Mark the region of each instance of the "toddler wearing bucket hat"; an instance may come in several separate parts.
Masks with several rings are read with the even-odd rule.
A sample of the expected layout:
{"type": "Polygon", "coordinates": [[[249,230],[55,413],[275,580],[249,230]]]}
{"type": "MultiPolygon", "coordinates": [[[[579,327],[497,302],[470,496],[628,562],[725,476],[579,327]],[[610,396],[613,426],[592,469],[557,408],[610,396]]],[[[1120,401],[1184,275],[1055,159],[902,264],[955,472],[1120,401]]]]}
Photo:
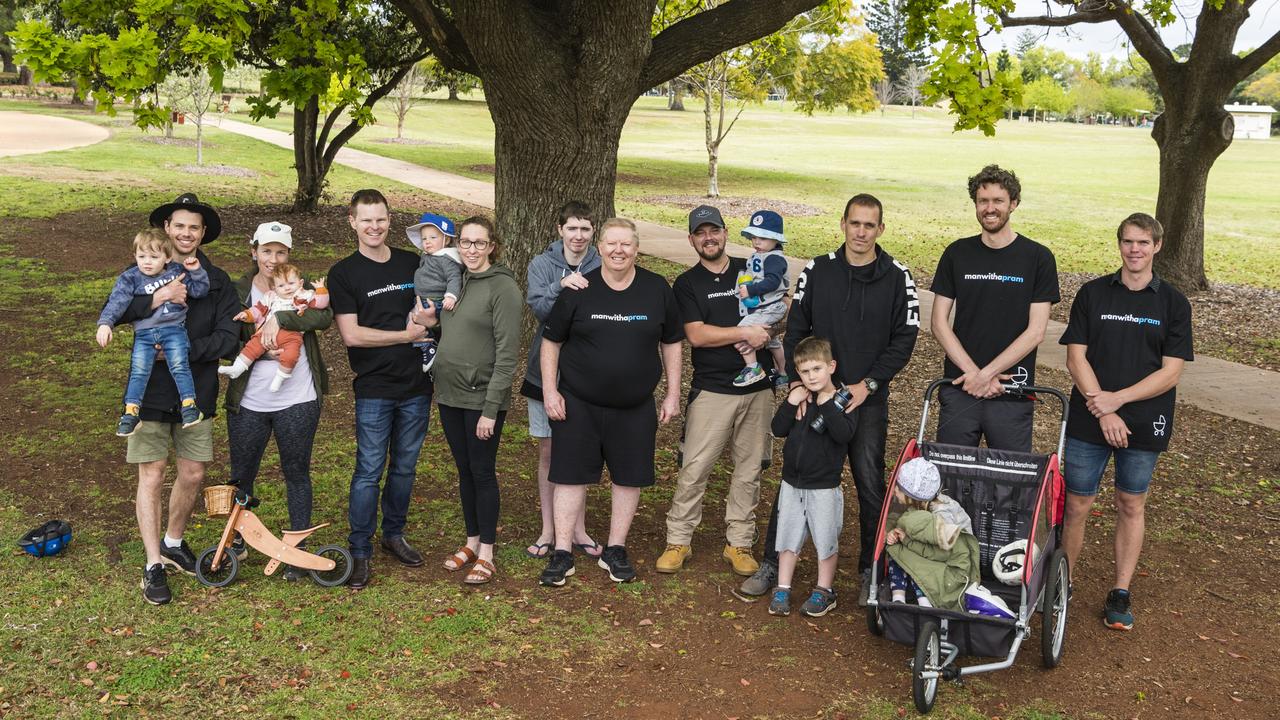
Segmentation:
{"type": "MultiPolygon", "coordinates": [[[[455,224],[445,216],[433,213],[423,213],[417,223],[405,229],[411,243],[421,251],[421,263],[414,277],[415,289],[424,309],[433,307],[438,318],[443,311],[452,311],[461,293],[462,275],[462,261],[457,249],[450,244],[457,234],[455,224]]],[[[428,340],[414,345],[423,351],[423,372],[429,371],[434,361],[439,335],[438,325],[429,331],[428,340]]]]}

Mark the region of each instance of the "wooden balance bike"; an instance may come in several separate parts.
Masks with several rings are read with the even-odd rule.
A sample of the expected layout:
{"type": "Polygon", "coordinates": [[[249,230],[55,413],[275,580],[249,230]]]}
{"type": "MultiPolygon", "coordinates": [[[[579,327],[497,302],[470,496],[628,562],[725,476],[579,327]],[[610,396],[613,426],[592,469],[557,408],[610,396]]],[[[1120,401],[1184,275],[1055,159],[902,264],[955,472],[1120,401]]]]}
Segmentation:
{"type": "Polygon", "coordinates": [[[234,533],[238,532],[247,544],[270,558],[263,572],[269,577],[284,563],[309,571],[311,579],[321,586],[330,587],[343,585],[352,573],[353,559],[347,548],[336,545],[321,546],[313,553],[296,547],[315,531],[330,525],[326,523],[304,530],[282,532],[283,539],[275,537],[251,510],[259,504],[259,500],[236,488],[224,529],[219,542],[201,553],[196,565],[196,576],[202,584],[212,587],[223,587],[234,581],[239,569],[239,560],[230,547],[234,533]]]}

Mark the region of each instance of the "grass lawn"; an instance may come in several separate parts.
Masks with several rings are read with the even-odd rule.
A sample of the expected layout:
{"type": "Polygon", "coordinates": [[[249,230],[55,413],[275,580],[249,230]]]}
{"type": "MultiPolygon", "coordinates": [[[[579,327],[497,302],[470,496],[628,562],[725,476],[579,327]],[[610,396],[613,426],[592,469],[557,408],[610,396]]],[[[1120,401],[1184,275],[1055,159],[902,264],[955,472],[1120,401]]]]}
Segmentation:
{"type": "MultiPolygon", "coordinates": [[[[820,114],[810,118],[775,104],[746,110],[721,150],[721,191],[724,196],[788,201],[817,207],[821,216],[787,218],[788,253],[799,256],[823,253],[839,241],[837,219],[849,195],[863,191],[878,195],[886,205],[886,247],[915,270],[932,273],[941,249],[952,239],[975,232],[976,223],[965,188],[966,178],[991,161],[1016,170],[1024,183],[1023,201],[1015,217],[1018,230],[1051,246],[1063,271],[1097,273],[1114,266],[1114,226],[1135,209],[1153,212],[1157,185],[1157,149],[1147,130],[1065,124],[1002,123],[993,139],[976,132],[952,133],[950,119],[939,110],[921,110],[914,120],[907,109],[893,108],[885,115],[820,114]]],[[[1236,141],[1216,163],[1211,176],[1206,211],[1206,267],[1212,280],[1280,288],[1280,248],[1273,230],[1280,225],[1280,140],[1266,141],[1236,141]]],[[[662,98],[643,98],[632,112],[621,141],[617,212],[680,227],[687,211],[649,199],[658,195],[703,195],[707,188],[701,112],[669,113],[662,98]]],[[[378,142],[394,136],[395,118],[389,106],[379,109],[380,125],[362,130],[351,146],[478,178],[492,179],[483,165],[492,163],[493,123],[484,103],[430,101],[411,110],[404,135],[418,145],[378,142]]],[[[292,121],[283,115],[264,124],[288,131],[292,121]]],[[[726,218],[739,228],[748,219],[749,208],[726,218]]]]}

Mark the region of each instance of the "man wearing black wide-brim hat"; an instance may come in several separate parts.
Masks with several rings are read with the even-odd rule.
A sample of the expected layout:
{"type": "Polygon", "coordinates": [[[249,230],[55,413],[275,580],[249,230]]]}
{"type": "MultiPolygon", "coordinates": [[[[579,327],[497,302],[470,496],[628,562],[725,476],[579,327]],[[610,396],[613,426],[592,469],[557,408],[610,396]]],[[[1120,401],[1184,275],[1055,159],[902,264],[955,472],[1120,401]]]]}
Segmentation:
{"type": "Polygon", "coordinates": [[[209,275],[210,292],[203,298],[188,298],[185,284],[174,281],[149,296],[138,296],[119,321],[122,325],[147,316],[166,301],[187,305],[186,328],[191,344],[189,361],[196,388],[196,402],[206,420],[184,430],[180,415],[180,398],[170,373],[154,370],[146,388],[140,412],[142,424],[128,439],[126,462],[138,465],[137,517],[146,555],[142,584],[144,600],[154,605],[170,601],[165,565],[194,576],[196,559],[182,536],[204,479],[205,464],[212,459],[212,419],[216,414],[219,358],[231,358],[237,350],[239,329],[233,318],[241,309],[228,274],[212,264],[199,246],[213,241],[221,234],[221,221],[216,211],[192,193],[185,193],[151,212],[149,224],[165,231],[171,241],[177,263],[194,255],[209,275]],[[164,535],[160,535],[163,484],[171,447],[176,458],[176,477],[170,496],[164,535]]]}

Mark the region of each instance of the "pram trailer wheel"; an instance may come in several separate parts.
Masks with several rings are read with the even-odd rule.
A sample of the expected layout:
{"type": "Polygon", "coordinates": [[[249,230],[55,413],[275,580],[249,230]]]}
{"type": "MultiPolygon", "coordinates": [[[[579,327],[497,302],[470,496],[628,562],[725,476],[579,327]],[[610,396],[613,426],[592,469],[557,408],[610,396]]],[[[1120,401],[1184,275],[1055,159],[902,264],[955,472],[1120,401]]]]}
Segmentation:
{"type": "Polygon", "coordinates": [[[921,714],[929,713],[935,703],[941,671],[941,640],[938,622],[928,619],[920,627],[918,631],[912,668],[913,675],[912,692],[915,706],[921,714]]]}
{"type": "Polygon", "coordinates": [[[1063,549],[1057,549],[1048,561],[1041,617],[1041,646],[1042,662],[1045,668],[1056,668],[1060,663],[1062,656],[1066,629],[1069,594],[1069,567],[1063,549]]]}

